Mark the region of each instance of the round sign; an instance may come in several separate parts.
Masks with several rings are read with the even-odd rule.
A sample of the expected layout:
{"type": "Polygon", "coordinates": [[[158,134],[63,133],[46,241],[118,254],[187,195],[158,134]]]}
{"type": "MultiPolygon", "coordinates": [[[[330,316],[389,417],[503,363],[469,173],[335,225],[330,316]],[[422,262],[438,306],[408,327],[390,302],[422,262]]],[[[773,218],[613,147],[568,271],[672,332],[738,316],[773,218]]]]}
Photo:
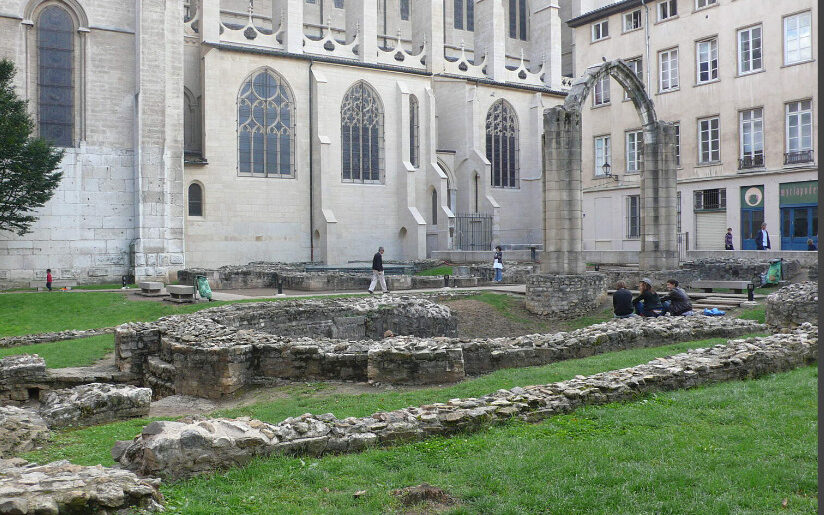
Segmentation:
{"type": "Polygon", "coordinates": [[[751,207],[756,207],[761,203],[763,198],[763,194],[758,187],[752,187],[747,190],[746,191],[744,196],[746,204],[751,207]]]}

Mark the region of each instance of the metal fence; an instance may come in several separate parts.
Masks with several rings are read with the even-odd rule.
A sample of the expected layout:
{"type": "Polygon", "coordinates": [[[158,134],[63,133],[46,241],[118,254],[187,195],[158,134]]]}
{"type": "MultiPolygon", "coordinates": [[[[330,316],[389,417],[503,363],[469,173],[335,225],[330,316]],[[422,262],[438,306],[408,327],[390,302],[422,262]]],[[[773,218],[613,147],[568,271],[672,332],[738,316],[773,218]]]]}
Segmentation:
{"type": "Polygon", "coordinates": [[[689,248],[689,233],[678,233],[677,236],[678,251],[679,259],[682,262],[686,260],[686,253],[689,248]]]}
{"type": "Polygon", "coordinates": [[[458,213],[455,218],[455,248],[459,250],[491,250],[492,240],[492,214],[480,213],[458,213]]]}

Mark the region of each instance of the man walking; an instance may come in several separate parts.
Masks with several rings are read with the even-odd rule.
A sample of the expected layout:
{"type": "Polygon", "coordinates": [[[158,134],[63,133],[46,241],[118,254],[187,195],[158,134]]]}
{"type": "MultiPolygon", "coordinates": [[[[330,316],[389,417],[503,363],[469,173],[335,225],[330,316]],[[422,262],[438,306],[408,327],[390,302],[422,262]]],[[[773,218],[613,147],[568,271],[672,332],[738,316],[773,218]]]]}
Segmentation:
{"type": "Polygon", "coordinates": [[[761,230],[757,233],[756,238],[756,242],[757,250],[765,250],[771,248],[770,242],[769,235],[767,231],[767,224],[762,222],[761,226],[761,230]]]}
{"type": "Polygon", "coordinates": [[[384,270],[382,262],[382,255],[384,252],[384,247],[379,247],[378,252],[373,256],[372,271],[372,279],[368,291],[372,295],[377,284],[379,282],[384,293],[389,293],[386,284],[384,276],[384,270]]]}

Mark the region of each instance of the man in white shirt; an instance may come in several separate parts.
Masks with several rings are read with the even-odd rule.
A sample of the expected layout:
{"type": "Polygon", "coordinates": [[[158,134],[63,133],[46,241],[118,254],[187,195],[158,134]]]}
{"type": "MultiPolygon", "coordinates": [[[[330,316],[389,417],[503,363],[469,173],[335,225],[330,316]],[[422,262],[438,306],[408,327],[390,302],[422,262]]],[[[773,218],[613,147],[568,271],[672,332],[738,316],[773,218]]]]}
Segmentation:
{"type": "Polygon", "coordinates": [[[761,229],[756,236],[756,242],[757,250],[765,250],[771,248],[770,242],[769,235],[766,228],[767,224],[762,222],[761,229]]]}

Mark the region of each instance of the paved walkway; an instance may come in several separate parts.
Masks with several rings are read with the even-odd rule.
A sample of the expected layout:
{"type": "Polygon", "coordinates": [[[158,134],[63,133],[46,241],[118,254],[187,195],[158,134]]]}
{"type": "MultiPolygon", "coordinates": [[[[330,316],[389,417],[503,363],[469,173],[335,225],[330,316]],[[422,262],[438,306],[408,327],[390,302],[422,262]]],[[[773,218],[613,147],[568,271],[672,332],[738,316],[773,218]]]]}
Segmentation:
{"type": "MultiPolygon", "coordinates": [[[[520,295],[525,295],[525,285],[520,284],[516,285],[499,285],[459,288],[438,288],[407,290],[394,290],[394,294],[402,295],[424,293],[436,293],[469,292],[467,291],[506,293],[520,295]]],[[[213,290],[213,300],[230,301],[252,299],[264,297],[269,298],[278,296],[275,290],[267,288],[253,288],[249,289],[219,290],[213,290]]],[[[358,290],[326,291],[307,291],[285,290],[281,298],[295,298],[318,297],[341,295],[348,295],[366,293],[358,290]]],[[[377,290],[374,295],[382,295],[377,290]]]]}

